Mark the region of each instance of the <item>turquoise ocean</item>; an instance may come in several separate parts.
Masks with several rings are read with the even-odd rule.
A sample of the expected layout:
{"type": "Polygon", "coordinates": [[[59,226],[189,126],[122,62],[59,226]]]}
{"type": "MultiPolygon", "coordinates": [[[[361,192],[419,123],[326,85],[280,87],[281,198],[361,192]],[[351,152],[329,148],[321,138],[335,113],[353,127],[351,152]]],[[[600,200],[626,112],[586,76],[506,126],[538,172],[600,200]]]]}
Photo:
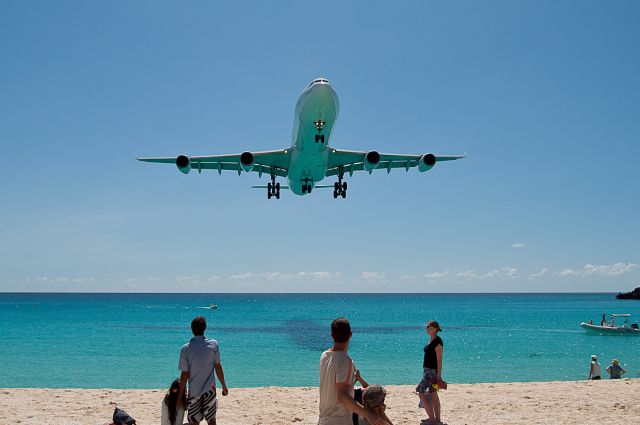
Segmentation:
{"type": "Polygon", "coordinates": [[[332,319],[343,315],[351,321],[354,334],[349,352],[368,382],[386,384],[416,384],[421,376],[422,350],[427,338],[424,329],[425,320],[437,319],[443,327],[442,337],[445,343],[443,377],[452,383],[576,380],[587,378],[591,354],[598,354],[604,369],[612,358],[619,358],[629,377],[640,377],[640,336],[601,336],[583,331],[578,323],[591,319],[598,321],[601,313],[632,313],[636,321],[640,319],[640,301],[616,301],[613,294],[214,294],[48,294],[2,293],[0,297],[0,387],[103,388],[165,388],[179,373],[177,368],[179,348],[191,338],[190,321],[195,315],[204,315],[208,321],[207,335],[218,340],[228,385],[232,387],[276,386],[309,386],[318,384],[317,370],[319,355],[331,344],[329,328],[332,319]],[[217,311],[205,308],[214,303],[219,305],[217,311]]]}

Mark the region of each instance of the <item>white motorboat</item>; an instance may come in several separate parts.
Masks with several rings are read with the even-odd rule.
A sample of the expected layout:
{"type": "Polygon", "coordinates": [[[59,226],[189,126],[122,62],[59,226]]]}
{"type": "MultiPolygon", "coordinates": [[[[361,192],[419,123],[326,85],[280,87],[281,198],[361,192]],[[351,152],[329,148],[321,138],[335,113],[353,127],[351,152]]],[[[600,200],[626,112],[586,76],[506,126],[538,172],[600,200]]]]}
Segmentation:
{"type": "Polygon", "coordinates": [[[211,309],[217,309],[218,307],[218,305],[216,304],[212,304],[208,307],[211,309]]]}
{"type": "Polygon", "coordinates": [[[604,324],[598,325],[593,324],[593,321],[587,322],[583,322],[579,325],[586,330],[600,333],[630,335],[640,335],[640,330],[637,323],[629,324],[629,320],[630,314],[610,314],[610,320],[604,324]],[[616,324],[616,319],[622,319],[623,323],[620,325],[616,324]]]}

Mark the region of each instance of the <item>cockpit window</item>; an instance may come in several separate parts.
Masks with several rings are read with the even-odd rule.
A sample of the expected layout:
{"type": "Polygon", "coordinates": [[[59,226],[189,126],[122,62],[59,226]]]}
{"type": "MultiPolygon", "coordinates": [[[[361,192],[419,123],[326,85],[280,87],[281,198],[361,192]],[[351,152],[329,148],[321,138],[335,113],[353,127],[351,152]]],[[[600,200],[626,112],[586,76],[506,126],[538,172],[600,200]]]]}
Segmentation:
{"type": "Polygon", "coordinates": [[[329,83],[329,81],[323,78],[319,78],[312,81],[307,87],[308,88],[317,83],[329,83]]]}

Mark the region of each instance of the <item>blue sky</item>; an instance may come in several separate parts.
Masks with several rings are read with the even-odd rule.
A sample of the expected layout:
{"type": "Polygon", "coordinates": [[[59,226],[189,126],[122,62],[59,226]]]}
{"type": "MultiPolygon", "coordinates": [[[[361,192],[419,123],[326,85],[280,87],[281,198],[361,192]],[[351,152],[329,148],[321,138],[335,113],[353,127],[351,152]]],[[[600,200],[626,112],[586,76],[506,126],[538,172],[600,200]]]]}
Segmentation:
{"type": "Polygon", "coordinates": [[[633,1],[310,2],[18,1],[0,2],[0,141],[4,162],[0,175],[0,291],[26,291],[371,292],[613,291],[640,286],[640,232],[638,226],[640,167],[640,48],[640,3],[633,1]],[[299,198],[287,193],[277,202],[249,186],[267,182],[253,175],[181,174],[174,167],[137,163],[136,155],[214,154],[278,148],[290,145],[294,104],[303,87],[317,75],[330,79],[339,96],[342,108],[331,144],[342,148],[404,153],[469,153],[466,160],[440,164],[428,173],[396,171],[353,176],[347,200],[333,200],[330,190],[299,198]]]}

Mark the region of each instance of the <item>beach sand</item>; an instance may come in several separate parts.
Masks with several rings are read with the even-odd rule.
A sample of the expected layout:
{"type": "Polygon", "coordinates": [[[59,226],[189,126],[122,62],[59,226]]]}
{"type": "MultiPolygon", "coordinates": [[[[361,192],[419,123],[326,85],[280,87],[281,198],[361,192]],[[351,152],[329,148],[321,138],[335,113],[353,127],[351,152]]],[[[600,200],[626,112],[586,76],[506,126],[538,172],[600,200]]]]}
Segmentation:
{"type": "MultiPolygon", "coordinates": [[[[447,391],[440,391],[443,408],[443,420],[450,424],[640,424],[640,379],[532,383],[452,384],[447,391]]],[[[136,419],[139,425],[159,424],[160,404],[165,390],[69,389],[0,389],[0,424],[66,424],[109,424],[116,403],[136,419]]],[[[317,388],[300,388],[266,387],[254,388],[230,389],[230,396],[220,398],[218,424],[248,425],[253,424],[317,424],[317,388]]],[[[391,386],[387,387],[387,414],[395,425],[419,425],[421,419],[426,417],[424,410],[417,407],[418,399],[413,393],[414,386],[391,386]]]]}

